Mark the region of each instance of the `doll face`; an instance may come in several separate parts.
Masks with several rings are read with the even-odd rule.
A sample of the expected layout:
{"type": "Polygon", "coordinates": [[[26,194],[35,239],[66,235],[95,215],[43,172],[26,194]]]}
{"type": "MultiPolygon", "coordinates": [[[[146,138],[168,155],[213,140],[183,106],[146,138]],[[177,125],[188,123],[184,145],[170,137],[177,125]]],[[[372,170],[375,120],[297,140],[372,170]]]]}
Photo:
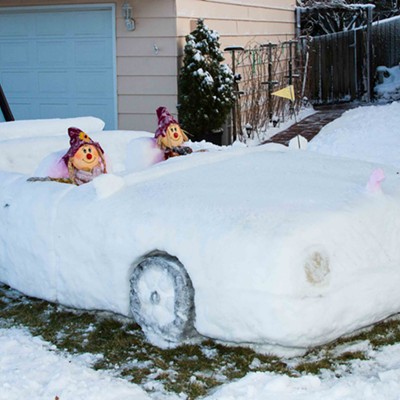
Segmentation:
{"type": "Polygon", "coordinates": [[[165,137],[161,137],[161,142],[165,147],[169,148],[176,147],[180,146],[183,142],[187,140],[186,136],[182,131],[179,125],[177,124],[170,124],[167,129],[165,137]]]}
{"type": "Polygon", "coordinates": [[[80,147],[74,155],[72,159],[72,163],[75,168],[79,170],[91,171],[95,167],[99,164],[100,160],[99,152],[95,146],[87,144],[80,147]]]}

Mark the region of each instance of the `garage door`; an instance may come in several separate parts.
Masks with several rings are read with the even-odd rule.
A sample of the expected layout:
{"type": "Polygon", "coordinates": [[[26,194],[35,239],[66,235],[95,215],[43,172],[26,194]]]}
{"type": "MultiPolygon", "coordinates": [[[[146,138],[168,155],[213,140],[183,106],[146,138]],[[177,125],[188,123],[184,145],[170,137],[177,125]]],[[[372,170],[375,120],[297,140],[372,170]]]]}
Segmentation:
{"type": "Polygon", "coordinates": [[[99,7],[85,8],[36,8],[20,10],[12,9],[0,9],[0,80],[14,116],[16,120],[27,119],[76,117],[89,115],[99,117],[105,121],[107,129],[116,129],[116,117],[115,48],[114,10],[110,7],[99,7]]]}

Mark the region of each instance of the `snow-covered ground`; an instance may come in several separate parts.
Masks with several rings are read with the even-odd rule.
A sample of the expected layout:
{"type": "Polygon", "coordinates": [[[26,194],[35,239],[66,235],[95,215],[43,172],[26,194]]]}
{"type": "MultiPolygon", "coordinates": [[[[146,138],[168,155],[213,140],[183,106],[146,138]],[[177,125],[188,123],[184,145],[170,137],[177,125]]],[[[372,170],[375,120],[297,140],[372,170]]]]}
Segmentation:
{"type": "Polygon", "coordinates": [[[319,134],[310,142],[307,148],[309,150],[328,155],[368,161],[373,163],[390,165],[400,169],[400,158],[397,150],[400,144],[399,126],[400,102],[394,102],[390,104],[382,106],[370,106],[360,107],[344,113],[340,118],[323,127],[319,134]]]}
{"type": "Polygon", "coordinates": [[[90,369],[90,363],[94,361],[95,357],[90,355],[75,358],[65,355],[61,356],[55,352],[53,347],[39,338],[34,338],[23,329],[0,329],[0,400],[24,399],[37,400],[53,400],[58,396],[60,400],[108,400],[125,399],[148,400],[149,396],[140,388],[121,379],[116,379],[104,373],[90,369]]]}
{"type": "MultiPolygon", "coordinates": [[[[150,396],[138,386],[100,371],[94,371],[90,367],[97,357],[90,355],[84,355],[77,357],[59,353],[50,345],[39,338],[33,337],[23,329],[0,329],[0,400],[19,400],[23,399],[36,400],[53,400],[57,397],[61,400],[118,400],[122,399],[149,400],[180,400],[184,398],[177,395],[154,394],[150,396]]],[[[270,373],[251,373],[241,380],[223,385],[204,400],[355,400],[398,400],[400,391],[400,343],[392,346],[387,346],[378,351],[370,350],[366,351],[371,360],[365,361],[353,361],[349,372],[338,378],[333,372],[327,371],[320,376],[308,375],[296,378],[270,373]]]]}
{"type": "MultiPolygon", "coordinates": [[[[34,400],[53,399],[57,396],[62,400],[76,399],[95,400],[103,400],[124,398],[147,399],[158,399],[157,395],[151,397],[138,387],[102,372],[95,372],[89,368],[95,356],[74,357],[57,353],[50,345],[37,338],[32,338],[26,331],[18,329],[0,329],[0,400],[10,400],[28,398],[34,400]]],[[[326,373],[319,376],[306,376],[295,378],[269,373],[252,373],[237,382],[226,384],[208,397],[209,400],[225,400],[252,399],[256,400],[273,399],[301,400],[323,399],[336,400],[343,399],[360,400],[370,399],[379,400],[398,399],[400,391],[400,345],[386,346],[379,351],[368,350],[369,361],[353,361],[351,371],[338,378],[332,373],[326,373]]],[[[347,112],[339,119],[328,125],[309,145],[307,151],[325,153],[338,157],[346,157],[346,163],[351,169],[353,159],[370,161],[376,167],[392,171],[400,167],[398,152],[400,145],[400,137],[396,128],[400,123],[400,103],[393,103],[388,105],[361,107],[347,112]]],[[[310,186],[318,186],[319,173],[315,172],[315,182],[310,181],[310,186]]],[[[383,286],[375,289],[385,295],[387,287],[383,286]]],[[[8,144],[9,151],[8,155],[13,155],[12,146],[8,144]]],[[[238,146],[238,151],[243,152],[242,146],[238,146]]],[[[236,151],[234,147],[228,151],[236,151]]]]}
{"type": "Polygon", "coordinates": [[[380,76],[379,80],[382,80],[377,83],[374,89],[376,95],[379,101],[396,101],[400,99],[400,66],[399,65],[390,68],[383,66],[378,67],[377,70],[378,76],[380,76]]]}

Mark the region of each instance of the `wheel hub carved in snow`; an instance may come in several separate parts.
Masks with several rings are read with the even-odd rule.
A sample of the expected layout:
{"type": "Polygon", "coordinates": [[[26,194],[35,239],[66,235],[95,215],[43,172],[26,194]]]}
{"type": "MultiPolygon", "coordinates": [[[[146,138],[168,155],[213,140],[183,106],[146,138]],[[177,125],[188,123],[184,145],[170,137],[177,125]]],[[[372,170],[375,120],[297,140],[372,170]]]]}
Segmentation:
{"type": "Polygon", "coordinates": [[[151,294],[150,298],[151,302],[156,305],[160,303],[160,296],[157,291],[155,291],[151,294]]]}
{"type": "Polygon", "coordinates": [[[130,280],[131,286],[130,300],[132,313],[135,319],[150,340],[154,336],[170,342],[179,342],[193,335],[194,331],[194,291],[190,278],[185,269],[178,259],[167,254],[161,253],[156,253],[144,258],[134,269],[130,280]]]}

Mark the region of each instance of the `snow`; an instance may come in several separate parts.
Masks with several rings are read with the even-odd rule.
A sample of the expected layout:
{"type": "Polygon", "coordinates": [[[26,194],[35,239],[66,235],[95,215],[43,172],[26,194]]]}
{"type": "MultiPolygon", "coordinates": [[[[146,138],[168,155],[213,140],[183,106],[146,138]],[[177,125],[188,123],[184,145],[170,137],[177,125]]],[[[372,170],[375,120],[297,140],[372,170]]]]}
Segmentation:
{"type": "MultiPolygon", "coordinates": [[[[132,145],[138,138],[149,134],[121,133],[122,139],[102,131],[94,139],[100,142],[115,168],[112,173],[80,187],[51,183],[30,184],[25,181],[27,176],[34,173],[44,156],[65,148],[66,137],[0,139],[1,179],[2,219],[7,212],[25,215],[15,228],[7,223],[7,233],[14,241],[0,240],[0,250],[7,243],[7,256],[1,255],[1,266],[15,258],[15,268],[9,271],[0,268],[0,278],[32,294],[82,307],[110,309],[124,313],[126,298],[123,289],[127,271],[120,266],[131,263],[136,248],[142,252],[148,244],[177,253],[193,279],[198,303],[197,326],[204,334],[234,340],[238,334],[250,342],[268,337],[279,344],[305,346],[325,341],[399,311],[400,255],[397,243],[400,227],[397,216],[400,212],[399,141],[397,128],[400,122],[399,103],[352,109],[324,128],[305,150],[287,149],[277,145],[249,148],[238,144],[228,148],[192,144],[209,150],[147,166],[129,165],[129,158],[140,158],[142,150],[132,145]],[[26,280],[33,263],[46,266],[35,271],[35,280],[26,280]],[[51,267],[62,261],[65,265],[59,278],[51,267]],[[81,256],[82,243],[68,238],[82,237],[89,251],[81,256]],[[90,265],[98,253],[106,260],[104,265],[90,265]],[[118,237],[121,226],[124,233],[119,242],[119,247],[106,238],[118,237]],[[231,271],[238,259],[247,267],[242,271],[231,271]],[[38,152],[29,155],[26,143],[38,145],[38,152]],[[262,259],[267,266],[278,264],[279,268],[254,267],[262,259]],[[268,303],[259,310],[266,300],[260,294],[269,290],[268,303]],[[82,264],[87,270],[83,277],[77,273],[82,264]],[[110,215],[106,233],[101,225],[110,215]],[[224,251],[227,243],[241,243],[224,251]],[[56,227],[61,237],[49,235],[56,227]],[[122,216],[114,212],[122,207],[126,212],[122,216]],[[61,254],[70,254],[69,260],[60,260],[61,254]],[[188,184],[192,190],[189,197],[184,189],[188,184]],[[220,273],[211,269],[213,265],[221,266],[220,273]],[[48,213],[49,204],[54,204],[53,213],[48,213]],[[29,166],[20,156],[27,154],[29,166]],[[77,266],[74,255],[80,255],[80,262],[77,266]],[[158,225],[162,214],[165,227],[158,225]],[[243,312],[251,317],[243,322],[243,312]],[[242,304],[237,302],[238,289],[242,304]],[[111,267],[117,261],[118,270],[111,267]],[[235,193],[234,199],[225,196],[235,193]]],[[[151,398],[137,386],[90,368],[94,356],[76,358],[54,352],[50,345],[20,329],[0,329],[0,399],[33,398],[88,399],[151,398]]],[[[288,377],[271,373],[251,373],[241,380],[227,384],[208,396],[207,400],[272,399],[304,400],[321,399],[338,400],[397,399],[400,391],[400,345],[396,344],[377,351],[369,350],[370,361],[352,361],[351,371],[339,378],[329,371],[319,376],[288,377]]]]}
{"type": "Polygon", "coordinates": [[[342,400],[346,399],[357,400],[397,400],[400,392],[400,345],[388,346],[383,351],[373,352],[373,361],[353,362],[352,372],[343,377],[338,378],[331,374],[321,377],[309,375],[297,378],[293,378],[283,375],[279,376],[271,373],[251,373],[237,382],[228,384],[220,389],[213,395],[208,397],[207,400],[228,400],[251,399],[262,400],[266,399],[299,400],[342,400]]]}
{"type": "Polygon", "coordinates": [[[93,183],[98,198],[101,199],[108,197],[120,190],[125,184],[124,178],[111,174],[103,174],[96,179],[93,183]]]}
{"type": "Polygon", "coordinates": [[[202,84],[206,85],[207,86],[212,86],[214,83],[214,81],[211,75],[208,71],[205,71],[201,68],[200,68],[193,72],[194,77],[195,76],[199,76],[202,80],[202,84]]]}
{"type": "Polygon", "coordinates": [[[397,149],[400,147],[400,137],[398,133],[399,119],[393,116],[400,115],[400,102],[394,102],[388,105],[369,106],[361,107],[345,112],[343,116],[324,127],[320,132],[308,145],[308,150],[317,152],[333,156],[338,156],[367,161],[379,164],[387,164],[400,169],[400,160],[397,149]]]}
{"type": "MultiPolygon", "coordinates": [[[[16,400],[28,398],[34,400],[53,399],[57,396],[63,400],[115,400],[123,398],[141,400],[178,400],[178,396],[148,395],[136,385],[115,377],[106,372],[90,370],[90,365],[96,361],[96,356],[90,355],[72,356],[56,352],[53,346],[21,329],[0,329],[0,400],[16,400]]],[[[245,378],[224,385],[208,396],[204,400],[327,400],[397,400],[400,392],[400,344],[395,344],[376,351],[370,349],[368,355],[371,359],[367,361],[353,361],[349,372],[338,378],[331,372],[327,371],[320,376],[307,375],[299,377],[292,377],[270,373],[249,373],[245,378]]]]}
{"type": "MultiPolygon", "coordinates": [[[[0,149],[2,156],[0,159],[0,170],[5,171],[17,171],[26,174],[33,174],[37,176],[43,176],[47,174],[56,160],[67,152],[69,145],[69,139],[66,133],[68,126],[62,134],[35,137],[39,132],[26,130],[26,137],[9,138],[10,135],[0,136],[0,149]]],[[[108,163],[108,169],[113,172],[119,172],[126,169],[134,170],[144,168],[154,163],[157,158],[157,153],[152,147],[152,141],[150,140],[154,135],[147,132],[135,131],[96,131],[90,132],[90,137],[95,141],[105,145],[107,149],[108,163]],[[131,146],[136,148],[139,147],[141,151],[135,151],[134,158],[129,150],[131,146]]],[[[5,129],[3,123],[0,123],[0,129],[5,129]]]]}
{"type": "Polygon", "coordinates": [[[391,68],[388,68],[384,66],[377,67],[377,72],[378,76],[381,76],[382,81],[377,83],[374,89],[376,95],[379,100],[389,101],[398,100],[400,99],[400,66],[395,66],[391,68]]]}
{"type": "Polygon", "coordinates": [[[135,400],[149,400],[150,398],[142,389],[123,380],[115,378],[105,373],[92,370],[89,366],[96,361],[95,356],[89,354],[77,357],[57,354],[52,346],[39,338],[34,338],[24,330],[12,328],[10,329],[0,329],[0,400],[14,400],[26,398],[33,400],[53,399],[57,397],[63,400],[75,400],[79,399],[92,400],[112,400],[128,398],[135,398],[135,400]]]}
{"type": "MultiPolygon", "coordinates": [[[[288,118],[284,120],[280,120],[279,116],[273,116],[273,124],[269,123],[266,129],[262,128],[257,130],[253,130],[250,138],[248,138],[246,132],[243,132],[243,137],[245,142],[247,146],[257,146],[264,141],[265,141],[282,131],[289,128],[292,125],[298,121],[302,120],[315,113],[315,110],[310,106],[308,105],[301,108],[295,118],[288,118]]],[[[305,139],[300,139],[300,147],[304,149],[306,146],[305,139]]],[[[293,142],[291,147],[299,148],[297,139],[293,142]]]]}
{"type": "Polygon", "coordinates": [[[10,139],[14,139],[26,137],[41,137],[49,135],[53,136],[58,135],[65,135],[65,133],[68,128],[77,126],[89,134],[93,132],[102,131],[105,125],[104,121],[98,118],[92,117],[79,117],[75,118],[68,118],[62,119],[60,118],[44,120],[34,120],[14,121],[6,123],[0,123],[0,136],[2,140],[10,139]]]}

